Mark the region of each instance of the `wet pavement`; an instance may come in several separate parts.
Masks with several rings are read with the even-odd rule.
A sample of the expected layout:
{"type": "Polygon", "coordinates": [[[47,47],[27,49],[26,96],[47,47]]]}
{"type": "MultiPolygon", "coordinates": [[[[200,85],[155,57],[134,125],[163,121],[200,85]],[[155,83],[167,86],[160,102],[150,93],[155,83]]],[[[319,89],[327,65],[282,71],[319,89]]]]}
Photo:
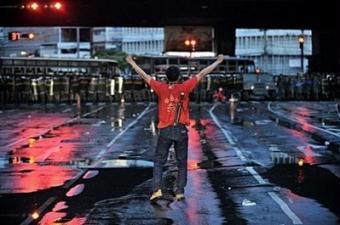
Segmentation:
{"type": "Polygon", "coordinates": [[[157,140],[156,123],[156,105],[147,103],[91,104],[80,106],[70,104],[50,105],[25,105],[0,110],[0,214],[1,224],[194,224],[340,224],[339,198],[340,182],[339,154],[334,147],[340,140],[337,136],[340,132],[338,108],[334,102],[255,102],[212,103],[192,104],[189,134],[188,184],[186,188],[186,201],[176,202],[171,194],[176,172],[176,164],[171,154],[165,171],[165,197],[156,205],[151,205],[148,200],[151,191],[152,159],[157,140]]]}

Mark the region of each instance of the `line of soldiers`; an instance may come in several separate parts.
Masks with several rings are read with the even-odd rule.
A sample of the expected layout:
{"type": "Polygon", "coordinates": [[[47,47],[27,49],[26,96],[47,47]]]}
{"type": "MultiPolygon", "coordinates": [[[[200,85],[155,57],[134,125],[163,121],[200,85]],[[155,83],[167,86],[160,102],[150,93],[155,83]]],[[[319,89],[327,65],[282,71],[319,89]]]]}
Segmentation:
{"type": "MultiPolygon", "coordinates": [[[[0,76],[0,104],[15,103],[47,103],[76,102],[78,94],[82,102],[117,102],[124,101],[131,102],[154,101],[157,99],[154,93],[138,75],[130,75],[126,77],[117,76],[113,77],[95,76],[81,76],[77,75],[59,76],[0,76]]],[[[192,101],[212,101],[214,92],[221,86],[225,87],[229,86],[227,81],[223,76],[213,78],[209,76],[205,78],[190,96],[192,101]]],[[[161,80],[161,77],[154,78],[161,80]]]]}
{"type": "Polygon", "coordinates": [[[144,101],[148,100],[152,97],[149,89],[145,88],[145,83],[140,79],[125,79],[122,77],[106,77],[84,76],[42,76],[38,77],[28,76],[0,76],[0,104],[13,103],[50,103],[75,102],[78,94],[82,102],[104,102],[109,101],[111,102],[124,100],[129,101],[144,101]]]}
{"type": "Polygon", "coordinates": [[[306,74],[302,76],[287,76],[281,75],[276,78],[276,82],[278,90],[277,96],[279,100],[332,100],[340,97],[339,86],[340,88],[340,75],[332,73],[313,73],[309,74],[306,74]]]}
{"type": "MultiPolygon", "coordinates": [[[[130,102],[134,101],[138,102],[143,101],[155,101],[156,97],[153,92],[138,76],[134,75],[126,77],[82,76],[77,75],[73,76],[0,76],[0,104],[3,105],[9,103],[50,103],[75,102],[78,94],[82,102],[114,102],[125,101],[130,102]]],[[[340,77],[335,74],[326,74],[317,73],[300,76],[285,76],[281,75],[276,77],[277,90],[277,100],[329,100],[340,97],[340,90],[337,89],[340,87],[340,77]]],[[[242,84],[239,79],[235,78],[228,79],[224,76],[209,76],[203,80],[190,96],[191,100],[199,102],[202,101],[212,101],[214,96],[214,92],[222,86],[224,94],[228,99],[230,92],[234,92],[242,89],[242,84]]]]}

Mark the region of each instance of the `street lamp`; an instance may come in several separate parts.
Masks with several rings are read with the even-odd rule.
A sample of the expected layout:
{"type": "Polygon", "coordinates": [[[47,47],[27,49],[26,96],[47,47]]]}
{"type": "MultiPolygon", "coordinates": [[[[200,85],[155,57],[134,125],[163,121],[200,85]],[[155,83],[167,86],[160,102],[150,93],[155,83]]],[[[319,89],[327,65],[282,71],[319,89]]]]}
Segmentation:
{"type": "Polygon", "coordinates": [[[184,42],[185,46],[190,47],[190,59],[192,56],[192,52],[196,51],[195,50],[195,47],[197,43],[198,42],[194,39],[186,39],[184,42]]]}
{"type": "MultiPolygon", "coordinates": [[[[189,57],[191,60],[192,56],[192,52],[194,52],[196,48],[195,49],[197,42],[195,39],[186,39],[184,42],[185,46],[190,49],[190,53],[189,57]]],[[[198,94],[197,103],[199,103],[200,105],[201,99],[201,85],[198,85],[198,94]]],[[[191,73],[191,63],[189,59],[188,64],[188,75],[192,74],[191,73]]],[[[200,106],[199,109],[200,111],[200,106]]]]}
{"type": "Polygon", "coordinates": [[[300,36],[299,34],[298,40],[301,53],[300,55],[301,57],[301,70],[303,74],[304,72],[304,40],[305,42],[304,36],[302,33],[300,36]]]}

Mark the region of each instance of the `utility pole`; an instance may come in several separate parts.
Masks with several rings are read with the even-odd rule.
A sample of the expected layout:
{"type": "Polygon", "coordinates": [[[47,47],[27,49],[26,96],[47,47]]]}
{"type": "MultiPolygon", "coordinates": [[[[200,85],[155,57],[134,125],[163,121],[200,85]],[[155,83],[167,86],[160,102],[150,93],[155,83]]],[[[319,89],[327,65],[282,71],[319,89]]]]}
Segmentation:
{"type": "Polygon", "coordinates": [[[264,47],[264,54],[263,52],[264,60],[264,71],[266,71],[267,73],[268,69],[268,49],[267,34],[267,29],[264,29],[263,31],[264,47]]]}

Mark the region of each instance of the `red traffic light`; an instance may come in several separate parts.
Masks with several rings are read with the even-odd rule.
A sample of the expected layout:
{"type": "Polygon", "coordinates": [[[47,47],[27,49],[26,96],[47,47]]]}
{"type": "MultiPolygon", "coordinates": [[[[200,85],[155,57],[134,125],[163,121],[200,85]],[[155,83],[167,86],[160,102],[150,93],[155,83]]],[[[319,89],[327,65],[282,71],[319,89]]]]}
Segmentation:
{"type": "Polygon", "coordinates": [[[26,7],[33,10],[38,10],[39,6],[40,5],[36,2],[33,2],[31,3],[26,7]]]}
{"type": "Polygon", "coordinates": [[[56,2],[52,5],[54,9],[55,8],[57,10],[61,10],[62,8],[62,4],[60,2],[56,2]]]}
{"type": "Polygon", "coordinates": [[[63,5],[62,1],[50,0],[52,1],[45,0],[43,5],[40,1],[34,1],[27,3],[29,4],[23,5],[25,4],[21,5],[22,10],[23,9],[26,9],[34,11],[38,11],[41,8],[46,9],[50,9],[58,11],[62,11],[64,7],[64,3],[63,5]]]}
{"type": "Polygon", "coordinates": [[[9,32],[8,35],[8,39],[12,41],[16,41],[20,39],[21,38],[21,34],[18,32],[9,32]]]}

